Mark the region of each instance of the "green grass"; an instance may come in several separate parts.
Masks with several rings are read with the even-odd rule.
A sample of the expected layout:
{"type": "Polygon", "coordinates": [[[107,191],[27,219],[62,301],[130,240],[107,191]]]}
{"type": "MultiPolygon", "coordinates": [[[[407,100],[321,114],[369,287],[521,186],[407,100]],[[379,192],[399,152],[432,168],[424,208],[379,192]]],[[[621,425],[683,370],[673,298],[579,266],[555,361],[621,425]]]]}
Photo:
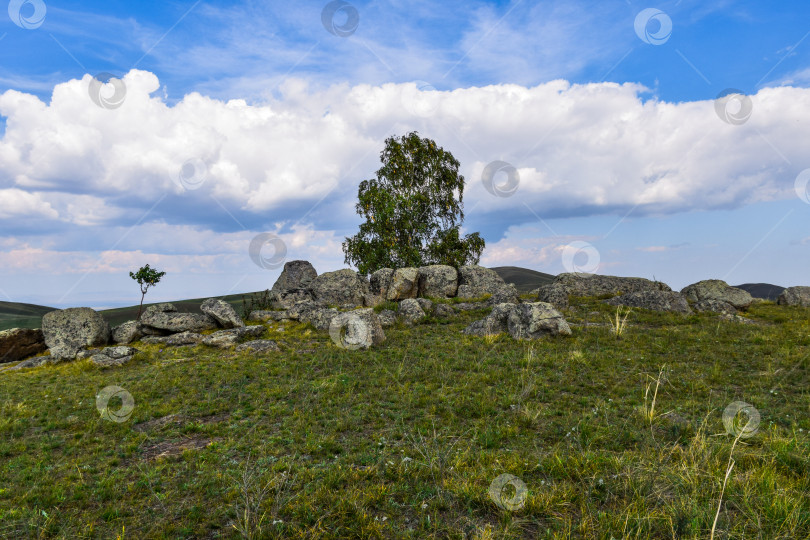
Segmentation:
{"type": "Polygon", "coordinates": [[[275,324],[264,336],[278,340],[284,351],[261,357],[199,347],[165,348],[136,343],[141,352],[124,367],[103,370],[81,361],[0,374],[0,538],[18,538],[709,538],[722,495],[714,538],[806,538],[810,536],[810,375],[810,310],[758,303],[747,314],[757,325],[723,322],[709,315],[656,314],[634,309],[620,338],[615,337],[609,321],[616,309],[593,300],[573,299],[566,316],[574,335],[523,343],[504,335],[481,339],[459,333],[482,312],[463,312],[451,320],[386,329],[386,343],[369,351],[339,349],[325,333],[300,324],[275,324]],[[762,415],[758,432],[734,445],[720,418],[725,407],[737,399],[753,404],[762,415]],[[94,396],[109,384],[124,387],[136,400],[132,416],[121,424],[100,419],[94,396]],[[487,493],[494,479],[505,472],[519,478],[528,489],[522,506],[513,510],[500,508],[487,493]],[[723,487],[731,457],[735,463],[723,487]]]}

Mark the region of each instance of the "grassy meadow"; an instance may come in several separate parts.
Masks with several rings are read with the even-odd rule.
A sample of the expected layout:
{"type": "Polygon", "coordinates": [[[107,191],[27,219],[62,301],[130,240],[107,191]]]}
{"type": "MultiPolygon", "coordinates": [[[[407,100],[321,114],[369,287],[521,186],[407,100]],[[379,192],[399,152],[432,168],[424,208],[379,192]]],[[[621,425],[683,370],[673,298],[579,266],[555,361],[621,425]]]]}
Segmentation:
{"type": "MultiPolygon", "coordinates": [[[[735,538],[790,539],[810,537],[810,309],[781,307],[769,302],[754,304],[746,315],[756,324],[723,321],[710,314],[686,316],[632,310],[620,337],[614,329],[616,310],[593,299],[573,299],[566,315],[574,335],[522,343],[504,335],[482,338],[462,335],[462,328],[488,313],[484,309],[385,330],[387,341],[368,351],[336,347],[327,333],[299,323],[270,323],[264,337],[277,340],[283,352],[257,356],[197,346],[173,348],[135,343],[140,352],[124,367],[101,369],[84,360],[0,374],[0,538],[141,539],[232,538],[508,538],[735,538]],[[125,389],[135,400],[131,415],[114,421],[103,419],[95,397],[111,384],[125,389]],[[746,401],[759,411],[760,423],[738,437],[723,426],[722,411],[733,401],[746,401]],[[514,479],[500,491],[492,486],[498,477],[514,479]]],[[[114,397],[107,409],[118,410],[122,402],[114,397]]]]}

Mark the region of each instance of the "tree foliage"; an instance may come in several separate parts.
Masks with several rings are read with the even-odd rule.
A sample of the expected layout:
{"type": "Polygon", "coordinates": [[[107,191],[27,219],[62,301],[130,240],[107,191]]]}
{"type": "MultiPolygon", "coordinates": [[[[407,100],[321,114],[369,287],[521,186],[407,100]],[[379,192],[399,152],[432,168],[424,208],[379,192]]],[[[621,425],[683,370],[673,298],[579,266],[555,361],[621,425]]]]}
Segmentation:
{"type": "Polygon", "coordinates": [[[376,178],[362,181],[359,187],[356,211],[366,219],[355,236],[346,239],[342,244],[346,263],[355,265],[360,273],[366,275],[382,268],[415,267],[432,264],[444,264],[456,267],[477,263],[486,243],[477,232],[461,237],[459,228],[464,219],[463,208],[464,177],[458,173],[459,162],[431,139],[419,137],[416,131],[403,136],[387,138],[381,156],[382,167],[376,172],[376,178]]]}
{"type": "Polygon", "coordinates": [[[131,272],[129,274],[132,279],[137,281],[140,286],[142,296],[137,319],[140,319],[144,297],[149,287],[157,284],[166,273],[167,272],[160,272],[155,269],[150,268],[149,264],[146,264],[135,273],[131,272]]]}

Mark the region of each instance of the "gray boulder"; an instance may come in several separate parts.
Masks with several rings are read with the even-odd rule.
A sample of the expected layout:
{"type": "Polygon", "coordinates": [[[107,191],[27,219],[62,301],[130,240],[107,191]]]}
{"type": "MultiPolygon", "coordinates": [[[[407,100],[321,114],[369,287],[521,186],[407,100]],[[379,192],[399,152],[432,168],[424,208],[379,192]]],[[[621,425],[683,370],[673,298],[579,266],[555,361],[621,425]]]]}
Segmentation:
{"type": "Polygon", "coordinates": [[[458,282],[459,285],[457,291],[456,296],[462,298],[476,298],[488,294],[494,294],[500,289],[506,285],[502,278],[493,270],[476,265],[470,265],[466,266],[462,266],[459,271],[458,282]]]}
{"type": "Polygon", "coordinates": [[[244,327],[245,324],[232,306],[226,301],[219,299],[209,298],[202,303],[201,308],[202,313],[212,318],[223,328],[235,328],[244,327]]]}
{"type": "Polygon", "coordinates": [[[397,268],[393,273],[386,296],[387,300],[392,300],[396,301],[404,299],[410,299],[418,297],[419,273],[419,269],[413,267],[397,268]]]}
{"type": "Polygon", "coordinates": [[[286,311],[277,311],[259,310],[255,310],[257,311],[252,311],[248,317],[248,321],[254,321],[265,322],[269,320],[279,320],[287,318],[286,311]]]}
{"type": "Polygon", "coordinates": [[[308,312],[301,320],[301,322],[308,322],[314,327],[319,330],[328,330],[334,317],[338,316],[340,312],[336,309],[332,308],[321,308],[308,312]]]}
{"type": "Polygon", "coordinates": [[[419,302],[415,299],[405,299],[399,302],[398,310],[399,316],[405,324],[412,325],[426,318],[426,315],[419,302]]]}
{"type": "Polygon", "coordinates": [[[426,298],[417,298],[415,299],[424,312],[428,315],[432,313],[434,308],[434,305],[432,301],[426,298]]]}
{"type": "Polygon", "coordinates": [[[218,328],[217,320],[205,314],[178,313],[176,307],[171,304],[165,303],[151,306],[144,311],[139,321],[139,329],[145,333],[150,329],[172,333],[191,332],[200,332],[218,328]]]}
{"type": "Polygon", "coordinates": [[[0,331],[0,363],[14,362],[39,353],[43,352],[47,349],[41,329],[27,329],[15,328],[10,330],[0,331]]]}
{"type": "Polygon", "coordinates": [[[317,277],[317,273],[312,265],[308,261],[302,260],[296,260],[285,263],[283,270],[281,274],[272,287],[272,292],[281,292],[293,289],[306,288],[317,277]]]}
{"type": "Polygon", "coordinates": [[[702,312],[712,312],[730,315],[734,315],[737,313],[737,309],[732,304],[715,298],[707,298],[697,302],[692,305],[695,311],[702,312]]]}
{"type": "Polygon", "coordinates": [[[311,300],[306,300],[297,303],[290,308],[283,312],[279,312],[284,316],[279,315],[277,320],[288,319],[303,322],[309,321],[312,314],[317,311],[323,309],[322,305],[311,300]]]}
{"type": "Polygon", "coordinates": [[[252,340],[254,341],[249,341],[237,346],[235,350],[237,352],[248,352],[256,354],[262,354],[270,352],[278,352],[280,349],[276,342],[271,340],[252,340]]]}
{"type": "Polygon", "coordinates": [[[105,348],[99,352],[90,356],[90,360],[92,363],[101,367],[107,367],[120,366],[130,361],[138,351],[134,348],[126,346],[119,346],[115,347],[109,347],[105,348]]]}
{"type": "Polygon", "coordinates": [[[423,297],[444,298],[455,297],[458,287],[458,272],[452,266],[446,265],[430,265],[418,268],[418,296],[423,297]]]}
{"type": "Polygon", "coordinates": [[[505,303],[493,306],[492,311],[483,319],[473,322],[464,329],[462,333],[470,335],[481,336],[494,335],[506,332],[508,329],[508,318],[514,304],[505,303]]]}
{"type": "Polygon", "coordinates": [[[201,343],[204,338],[204,336],[198,333],[187,331],[166,336],[148,336],[141,339],[141,343],[154,344],[162,344],[168,346],[174,346],[195,345],[201,343]]]}
{"type": "Polygon", "coordinates": [[[568,294],[567,290],[562,284],[556,283],[549,283],[531,291],[532,296],[536,296],[536,301],[549,303],[559,310],[564,310],[569,307],[568,294]]]}
{"type": "Polygon", "coordinates": [[[336,271],[324,273],[313,279],[309,286],[312,292],[315,301],[323,305],[339,305],[350,304],[356,306],[363,306],[365,297],[369,292],[369,285],[366,279],[350,269],[344,269],[336,271]]]}
{"type": "Polygon", "coordinates": [[[308,289],[302,288],[295,288],[273,293],[274,297],[271,303],[271,307],[278,309],[288,309],[294,306],[296,303],[306,301],[313,301],[314,299],[312,292],[308,289]]]}
{"type": "Polygon", "coordinates": [[[370,293],[384,300],[387,299],[387,294],[393,277],[394,269],[390,268],[383,268],[371,274],[369,281],[369,285],[370,293]]]}
{"type": "Polygon", "coordinates": [[[448,318],[454,316],[456,312],[450,305],[446,304],[436,304],[436,305],[433,311],[433,316],[440,318],[448,318]]]}
{"type": "Polygon", "coordinates": [[[510,303],[515,304],[520,303],[519,293],[513,284],[505,284],[494,291],[491,296],[487,299],[486,304],[492,306],[503,303],[510,303]]]}
{"type": "Polygon", "coordinates": [[[595,274],[562,273],[558,275],[552,283],[561,286],[568,295],[581,296],[597,296],[610,294],[614,295],[650,291],[671,291],[670,287],[662,282],[652,281],[644,278],[611,276],[595,274]]]}
{"type": "Polygon", "coordinates": [[[734,308],[743,310],[748,308],[753,302],[753,297],[745,290],[729,286],[725,281],[719,280],[704,280],[685,287],[681,292],[691,302],[699,302],[703,300],[717,300],[731,304],[734,308]]]}
{"type": "Polygon", "coordinates": [[[202,339],[201,344],[213,347],[226,348],[236,345],[245,338],[255,339],[260,337],[266,329],[263,325],[257,326],[247,326],[222,330],[218,331],[206,336],[202,339]]]}
{"type": "Polygon", "coordinates": [[[53,311],[45,314],[42,319],[42,330],[45,342],[54,361],[74,359],[79,351],[86,347],[106,345],[110,342],[111,331],[109,325],[100,314],[90,308],[83,307],[53,311]]]}
{"type": "Polygon", "coordinates": [[[570,327],[560,312],[556,310],[552,304],[541,302],[515,305],[510,309],[507,321],[507,328],[509,333],[514,339],[525,340],[536,339],[546,336],[571,335],[570,327]]]}
{"type": "Polygon", "coordinates": [[[806,286],[795,286],[786,288],[778,297],[777,302],[780,305],[810,307],[810,287],[806,286]]]}
{"type": "Polygon", "coordinates": [[[342,348],[353,349],[361,348],[366,349],[374,345],[379,345],[386,339],[378,316],[371,307],[343,313],[332,319],[329,331],[330,335],[335,343],[342,348]]]}
{"type": "Polygon", "coordinates": [[[378,314],[378,318],[382,327],[389,327],[393,326],[396,322],[396,312],[388,309],[382,309],[378,314]]]}
{"type": "Polygon", "coordinates": [[[111,332],[112,342],[121,345],[126,345],[140,339],[143,335],[139,327],[138,321],[128,321],[118,326],[112,328],[111,332]]]}
{"type": "Polygon", "coordinates": [[[623,306],[634,307],[656,311],[667,312],[674,312],[686,314],[691,314],[692,310],[689,306],[685,296],[681,293],[668,291],[644,291],[640,292],[629,293],[606,300],[607,304],[615,306],[623,306]]]}

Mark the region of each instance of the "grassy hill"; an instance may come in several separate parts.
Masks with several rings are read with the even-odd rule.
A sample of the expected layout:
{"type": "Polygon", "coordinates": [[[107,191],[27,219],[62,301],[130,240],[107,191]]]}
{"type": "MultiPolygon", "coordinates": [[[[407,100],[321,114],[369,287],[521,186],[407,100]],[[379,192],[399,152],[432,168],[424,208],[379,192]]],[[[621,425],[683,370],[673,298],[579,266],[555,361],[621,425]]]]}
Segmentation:
{"type": "Polygon", "coordinates": [[[753,297],[758,298],[775,301],[785,288],[780,286],[764,283],[746,283],[748,284],[736,285],[735,287],[748,291],[753,297]]]}
{"type": "Polygon", "coordinates": [[[523,268],[510,266],[496,267],[491,269],[496,271],[505,282],[514,284],[517,289],[520,293],[526,293],[542,285],[552,282],[556,276],[538,271],[523,268]]]}
{"type": "MultiPolygon", "coordinates": [[[[327,332],[296,323],[270,323],[263,336],[280,344],[281,352],[255,356],[199,346],[174,348],[136,343],[139,353],[125,366],[105,370],[83,360],[0,374],[0,538],[454,538],[709,538],[719,506],[715,538],[810,538],[810,357],[809,310],[758,303],[747,313],[753,325],[723,321],[710,314],[679,315],[632,311],[620,340],[607,322],[616,310],[596,300],[575,299],[566,315],[574,335],[522,343],[504,335],[482,338],[462,335],[461,329],[487,312],[463,312],[453,318],[385,329],[386,342],[368,351],[337,348],[327,332]],[[738,439],[725,428],[721,415],[728,405],[742,399],[757,408],[762,419],[750,438],[738,439]],[[116,423],[101,418],[95,396],[111,384],[121,387],[135,400],[133,412],[116,423]],[[500,490],[494,482],[510,474],[511,485],[500,490]]],[[[113,398],[108,408],[120,412],[121,398],[113,398]]]]}

